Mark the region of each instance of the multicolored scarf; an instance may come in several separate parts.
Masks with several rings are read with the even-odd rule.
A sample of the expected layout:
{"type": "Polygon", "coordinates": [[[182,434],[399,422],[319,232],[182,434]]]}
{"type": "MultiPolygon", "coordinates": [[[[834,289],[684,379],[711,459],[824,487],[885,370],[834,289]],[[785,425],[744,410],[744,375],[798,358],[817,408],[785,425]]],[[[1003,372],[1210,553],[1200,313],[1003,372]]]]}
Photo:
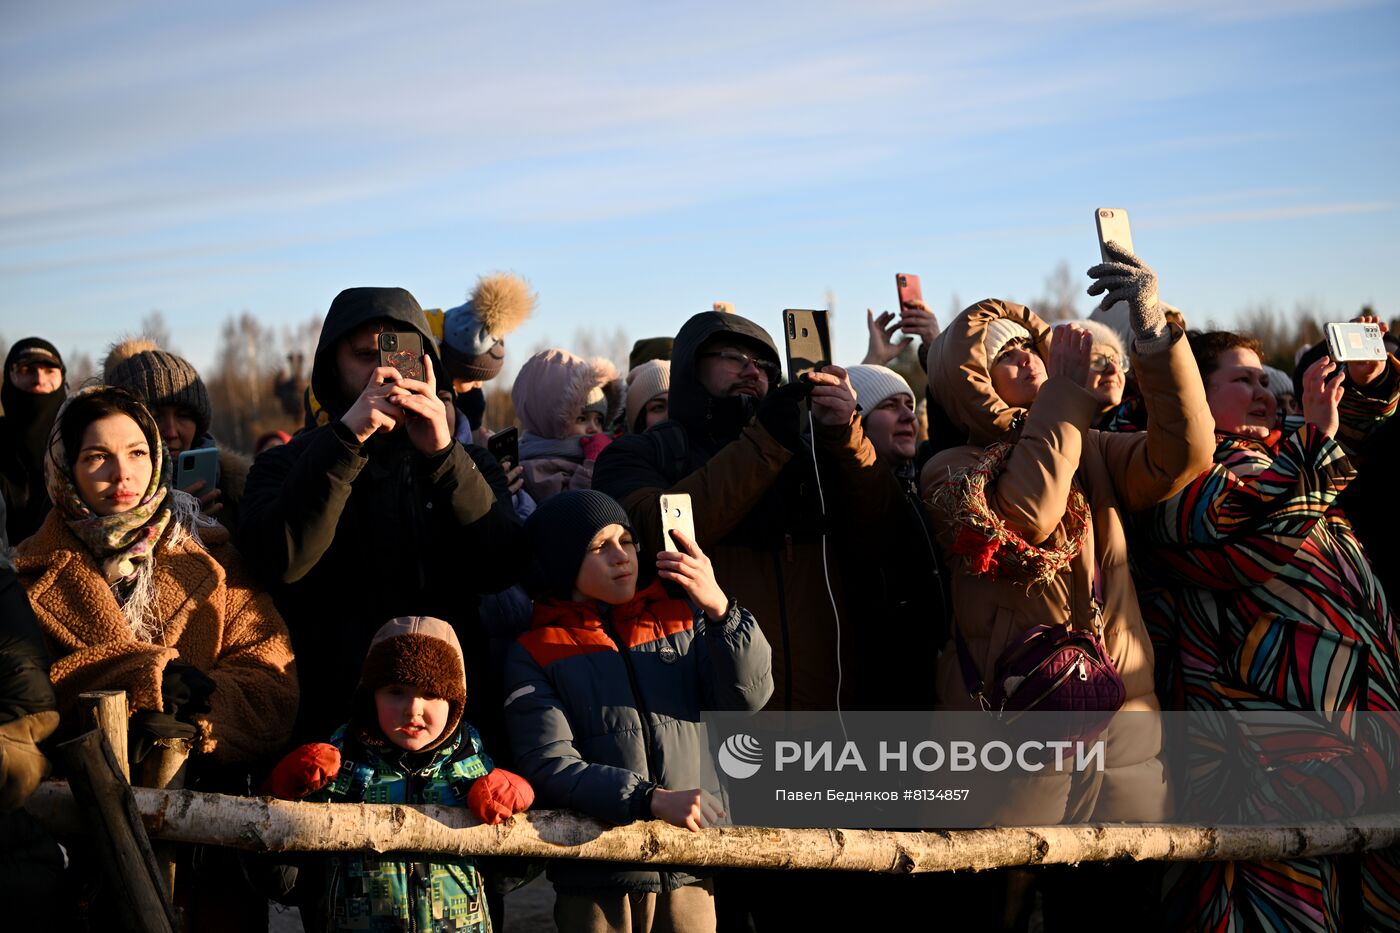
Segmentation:
{"type": "Polygon", "coordinates": [[[98,515],[81,498],[69,467],[61,435],[61,426],[68,408],[74,401],[99,391],[118,391],[106,386],[90,386],[71,395],[60,409],[50,436],[46,470],[46,482],[49,496],[71,530],[95,557],[107,582],[123,597],[135,585],[142,564],[151,560],[156,545],[171,519],[171,459],[167,456],[155,421],[143,406],[137,421],[151,448],[152,468],[151,479],[139,503],[131,509],[111,515],[98,515]]]}

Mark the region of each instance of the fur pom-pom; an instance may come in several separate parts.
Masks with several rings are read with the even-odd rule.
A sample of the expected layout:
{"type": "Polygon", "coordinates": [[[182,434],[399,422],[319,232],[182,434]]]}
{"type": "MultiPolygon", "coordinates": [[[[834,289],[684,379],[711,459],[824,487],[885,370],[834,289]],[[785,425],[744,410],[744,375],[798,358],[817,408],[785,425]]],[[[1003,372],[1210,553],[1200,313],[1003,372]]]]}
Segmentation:
{"type": "Polygon", "coordinates": [[[126,338],[113,345],[109,350],[103,365],[104,380],[106,374],[111,372],[123,362],[141,353],[162,350],[155,342],[147,337],[126,338]]]}
{"type": "Polygon", "coordinates": [[[533,312],[537,299],[524,279],[510,273],[493,273],[480,277],[469,298],[474,312],[486,331],[495,338],[502,338],[520,326],[533,312]]]}

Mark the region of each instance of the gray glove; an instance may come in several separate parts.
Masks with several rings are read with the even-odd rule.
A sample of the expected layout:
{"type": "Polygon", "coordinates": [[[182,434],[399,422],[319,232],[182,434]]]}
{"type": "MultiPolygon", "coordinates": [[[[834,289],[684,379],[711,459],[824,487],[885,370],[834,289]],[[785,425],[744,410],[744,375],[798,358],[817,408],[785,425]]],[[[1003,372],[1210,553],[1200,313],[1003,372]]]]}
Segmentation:
{"type": "Polygon", "coordinates": [[[1088,275],[1096,280],[1088,288],[1088,295],[1105,295],[1098,309],[1100,314],[1119,301],[1127,302],[1130,309],[1129,322],[1136,338],[1143,341],[1152,340],[1161,335],[1165,327],[1165,318],[1159,302],[1157,278],[1153,270],[1132,253],[1111,241],[1105,244],[1105,249],[1112,260],[1094,266],[1088,270],[1088,275]]]}

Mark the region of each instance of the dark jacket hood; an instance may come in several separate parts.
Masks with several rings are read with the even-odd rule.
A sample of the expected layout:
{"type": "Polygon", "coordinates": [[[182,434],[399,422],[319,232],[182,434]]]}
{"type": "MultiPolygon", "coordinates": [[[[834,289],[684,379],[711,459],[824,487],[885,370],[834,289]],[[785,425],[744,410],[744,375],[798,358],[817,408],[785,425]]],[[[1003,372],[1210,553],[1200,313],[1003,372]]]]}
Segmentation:
{"type": "Polygon", "coordinates": [[[781,357],[770,335],[761,326],[739,315],[709,311],[696,314],[683,325],[676,337],[673,350],[669,402],[669,418],[679,423],[689,431],[703,435],[712,433],[717,423],[723,431],[732,426],[736,435],[752,415],[752,401],[742,397],[715,399],[710,396],[698,379],[698,353],[704,344],[717,335],[732,337],[781,366],[781,357]]]}
{"type": "Polygon", "coordinates": [[[343,397],[335,355],[338,341],[361,325],[374,320],[393,321],[396,330],[412,330],[420,335],[440,385],[443,378],[443,371],[437,345],[426,316],[414,296],[402,287],[357,287],[343,290],[333,301],[323,323],[313,362],[311,388],[317,400],[333,420],[340,417],[355,399],[343,397]]]}

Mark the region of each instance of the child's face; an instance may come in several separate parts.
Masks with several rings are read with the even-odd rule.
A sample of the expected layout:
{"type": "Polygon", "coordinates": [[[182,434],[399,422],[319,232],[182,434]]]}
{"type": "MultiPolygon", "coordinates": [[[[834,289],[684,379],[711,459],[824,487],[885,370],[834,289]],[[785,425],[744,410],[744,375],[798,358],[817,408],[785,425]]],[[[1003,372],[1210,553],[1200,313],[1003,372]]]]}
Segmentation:
{"type": "Polygon", "coordinates": [[[414,686],[402,684],[390,684],[377,689],[374,695],[380,728],[387,739],[399,747],[409,751],[418,751],[436,742],[441,736],[447,724],[450,712],[450,703],[444,698],[427,696],[414,686]]]}
{"type": "Polygon", "coordinates": [[[603,415],[595,410],[584,410],[578,415],[573,424],[569,426],[567,436],[577,436],[601,433],[603,429],[603,415]]]}
{"type": "Polygon", "coordinates": [[[633,599],[636,589],[638,564],[636,548],[631,534],[619,524],[611,524],[602,529],[589,544],[577,575],[573,599],[580,602],[594,600],[611,605],[618,605],[633,599]]]}

